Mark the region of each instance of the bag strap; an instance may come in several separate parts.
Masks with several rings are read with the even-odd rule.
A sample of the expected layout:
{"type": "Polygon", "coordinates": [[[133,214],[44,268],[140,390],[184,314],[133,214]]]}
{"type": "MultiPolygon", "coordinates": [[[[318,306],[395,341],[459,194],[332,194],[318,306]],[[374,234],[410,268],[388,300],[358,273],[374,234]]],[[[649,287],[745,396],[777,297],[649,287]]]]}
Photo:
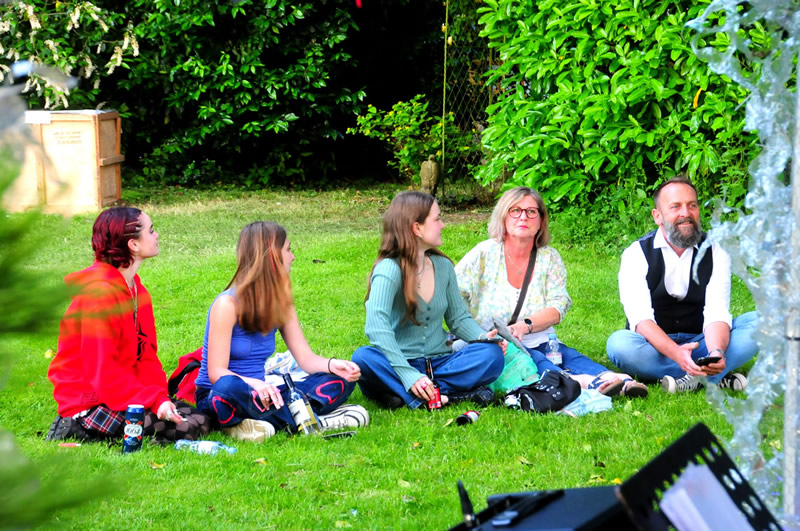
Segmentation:
{"type": "Polygon", "coordinates": [[[170,397],[176,396],[181,384],[186,376],[190,374],[193,370],[197,369],[201,366],[201,362],[192,359],[177,375],[175,375],[168,380],[168,392],[170,397]]]}
{"type": "Polygon", "coordinates": [[[524,299],[525,298],[534,267],[537,253],[537,249],[535,245],[532,248],[528,266],[524,277],[516,307],[508,324],[509,325],[513,324],[517,321],[524,299]]]}

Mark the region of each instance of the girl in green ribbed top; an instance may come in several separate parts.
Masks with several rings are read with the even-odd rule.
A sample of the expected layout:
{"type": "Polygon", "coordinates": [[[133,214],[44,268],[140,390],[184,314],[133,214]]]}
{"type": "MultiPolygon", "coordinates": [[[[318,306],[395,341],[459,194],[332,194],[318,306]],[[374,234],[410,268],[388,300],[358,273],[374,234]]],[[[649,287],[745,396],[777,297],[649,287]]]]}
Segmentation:
{"type": "Polygon", "coordinates": [[[496,344],[474,342],[455,354],[447,343],[448,335],[442,326],[443,321],[451,333],[468,342],[496,335],[496,330],[487,334],[474,320],[467,310],[459,291],[453,265],[449,258],[439,251],[443,225],[438,204],[429,194],[411,191],[398,194],[393,200],[384,216],[382,242],[370,276],[366,301],[366,333],[371,345],[357,349],[352,358],[361,368],[360,387],[364,395],[387,407],[399,407],[405,404],[413,410],[433,399],[433,385],[425,373],[425,359],[431,358],[435,379],[439,385],[443,403],[470,400],[478,402],[491,401],[493,394],[484,386],[497,378],[504,368],[503,350],[496,344]]]}

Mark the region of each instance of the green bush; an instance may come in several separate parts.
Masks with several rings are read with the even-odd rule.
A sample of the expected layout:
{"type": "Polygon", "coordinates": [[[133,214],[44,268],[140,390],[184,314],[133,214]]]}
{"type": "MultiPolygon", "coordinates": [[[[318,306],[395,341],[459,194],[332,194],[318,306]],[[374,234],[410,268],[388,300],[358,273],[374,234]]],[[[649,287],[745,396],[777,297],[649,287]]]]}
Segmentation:
{"type": "Polygon", "coordinates": [[[8,59],[31,58],[82,78],[82,85],[68,94],[33,78],[28,95],[31,106],[49,108],[113,108],[119,110],[125,123],[125,152],[129,164],[144,165],[145,180],[185,184],[226,180],[227,175],[246,175],[245,184],[288,183],[305,180],[309,173],[317,180],[333,165],[332,155],[318,146],[342,137],[345,119],[360,111],[361,90],[349,88],[347,74],[354,65],[342,44],[355,26],[349,13],[351,2],[340,0],[294,2],[287,0],[216,2],[205,0],[132,0],[128,2],[67,0],[58,2],[32,0],[27,3],[0,3],[0,53],[8,59]]]}
{"type": "MultiPolygon", "coordinates": [[[[745,92],[722,76],[711,73],[689,46],[690,31],[684,25],[703,11],[709,0],[620,0],[614,3],[602,0],[485,0],[481,12],[482,35],[489,40],[501,62],[487,77],[498,92],[498,101],[489,107],[489,124],[482,141],[493,157],[477,176],[486,184],[513,172],[507,186],[523,184],[539,189],[551,205],[563,206],[568,203],[592,204],[608,188],[624,187],[628,194],[649,193],[656,182],[685,170],[696,183],[702,197],[721,194],[737,207],[742,204],[747,182],[746,166],[756,153],[756,134],[743,132],[745,92]]],[[[757,44],[762,28],[756,25],[748,30],[757,44]]],[[[709,45],[724,46],[723,35],[709,45]]]]}
{"type": "MultiPolygon", "coordinates": [[[[407,102],[398,102],[388,111],[383,111],[369,104],[365,113],[357,117],[357,126],[346,131],[352,134],[362,134],[370,138],[376,138],[386,143],[391,150],[394,158],[388,162],[389,166],[398,170],[400,176],[412,183],[419,184],[419,169],[422,162],[432,154],[441,159],[442,132],[443,122],[441,118],[431,115],[425,95],[419,94],[407,102]]],[[[447,114],[444,123],[444,130],[448,152],[448,158],[459,158],[469,161],[475,153],[480,153],[480,147],[474,140],[473,134],[461,130],[455,123],[453,112],[447,114]]]]}

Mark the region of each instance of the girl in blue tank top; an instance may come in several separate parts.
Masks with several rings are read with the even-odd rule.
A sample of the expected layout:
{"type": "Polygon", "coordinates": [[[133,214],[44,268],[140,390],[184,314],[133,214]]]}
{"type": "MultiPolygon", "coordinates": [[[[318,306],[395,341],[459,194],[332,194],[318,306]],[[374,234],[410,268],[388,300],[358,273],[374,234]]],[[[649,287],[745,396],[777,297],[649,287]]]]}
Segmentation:
{"type": "Polygon", "coordinates": [[[272,222],[254,222],[243,228],[237,244],[237,269],[226,290],[215,299],[209,309],[204,338],[202,362],[196,383],[196,396],[198,409],[215,416],[223,430],[230,436],[243,440],[262,441],[284,427],[294,432],[297,428],[286,405],[288,391],[285,385],[274,385],[265,381],[265,362],[275,351],[275,331],[279,330],[284,341],[302,370],[310,374],[304,380],[296,383],[296,387],[306,394],[322,429],[364,426],[368,424],[368,415],[364,407],[352,405],[343,406],[360,376],[360,366],[348,360],[322,358],[312,352],[301,329],[293,303],[289,275],[294,256],[284,228],[272,222]]]}

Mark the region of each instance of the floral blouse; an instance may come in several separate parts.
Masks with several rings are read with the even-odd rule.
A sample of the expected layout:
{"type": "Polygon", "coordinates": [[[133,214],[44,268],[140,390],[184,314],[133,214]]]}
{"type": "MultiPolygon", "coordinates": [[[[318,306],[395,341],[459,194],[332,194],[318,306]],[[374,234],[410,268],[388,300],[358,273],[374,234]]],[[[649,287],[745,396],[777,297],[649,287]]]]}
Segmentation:
{"type": "MultiPolygon", "coordinates": [[[[505,324],[511,318],[521,291],[509,284],[503,243],[490,239],[479,243],[464,256],[455,267],[460,291],[467,304],[469,311],[483,328],[489,330],[494,329],[493,320],[497,319],[505,324]]],[[[566,269],[558,252],[551,247],[546,246],[537,250],[536,262],[530,283],[519,315],[522,317],[530,315],[548,307],[554,307],[563,319],[572,302],[566,288],[566,269]]],[[[524,336],[522,342],[527,347],[535,347],[548,340],[548,333],[554,333],[553,326],[545,330],[524,336]]]]}

